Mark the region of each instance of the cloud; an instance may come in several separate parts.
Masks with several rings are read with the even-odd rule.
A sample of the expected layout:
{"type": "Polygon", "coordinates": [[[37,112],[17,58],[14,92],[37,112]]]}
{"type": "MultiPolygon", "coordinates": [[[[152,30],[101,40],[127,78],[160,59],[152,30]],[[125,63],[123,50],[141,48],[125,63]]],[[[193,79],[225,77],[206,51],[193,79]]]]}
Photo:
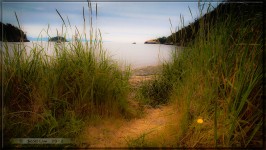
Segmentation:
{"type": "MultiPolygon", "coordinates": [[[[97,2],[98,14],[97,21],[95,17],[96,3],[92,3],[93,15],[93,26],[101,29],[104,39],[108,39],[108,41],[130,41],[135,40],[141,42],[152,38],[156,38],[160,36],[166,36],[170,35],[170,27],[169,18],[170,18],[174,28],[180,25],[180,14],[182,14],[185,20],[185,25],[193,21],[193,19],[197,17],[198,2],[127,2],[123,3],[119,2],[97,2]],[[188,7],[192,9],[193,18],[191,16],[188,7]]],[[[49,35],[56,35],[62,28],[62,21],[59,15],[57,14],[56,9],[59,11],[65,22],[68,28],[68,34],[75,34],[75,25],[81,33],[83,30],[83,7],[85,12],[86,24],[88,27],[90,18],[89,13],[88,4],[85,2],[54,2],[40,3],[36,2],[20,3],[19,2],[15,3],[3,2],[3,23],[11,23],[17,26],[17,22],[14,13],[16,11],[21,25],[29,37],[37,37],[43,29],[46,30],[49,24],[50,28],[49,35]],[[68,18],[72,27],[72,31],[69,27],[68,18]]],[[[89,31],[87,26],[87,34],[89,31]]],[[[42,31],[43,36],[46,35],[42,31]]]]}

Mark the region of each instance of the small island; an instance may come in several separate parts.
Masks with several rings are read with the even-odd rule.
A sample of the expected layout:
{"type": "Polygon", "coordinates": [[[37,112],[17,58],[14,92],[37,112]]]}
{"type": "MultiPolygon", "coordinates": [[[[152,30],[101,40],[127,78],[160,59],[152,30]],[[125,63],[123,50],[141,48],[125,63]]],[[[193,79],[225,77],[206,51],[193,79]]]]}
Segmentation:
{"type": "Polygon", "coordinates": [[[52,42],[58,42],[59,43],[64,42],[68,42],[66,39],[66,38],[60,36],[56,36],[56,37],[49,38],[49,40],[47,41],[52,42]]]}

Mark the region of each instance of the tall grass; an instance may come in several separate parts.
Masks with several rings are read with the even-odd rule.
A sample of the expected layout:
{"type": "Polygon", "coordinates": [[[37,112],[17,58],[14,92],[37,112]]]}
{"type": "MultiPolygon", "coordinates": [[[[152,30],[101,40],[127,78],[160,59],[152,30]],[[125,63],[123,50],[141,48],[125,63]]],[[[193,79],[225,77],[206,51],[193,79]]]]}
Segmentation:
{"type": "MultiPolygon", "coordinates": [[[[85,39],[87,34],[79,34],[79,41],[68,43],[55,44],[54,49],[55,53],[53,57],[46,53],[44,46],[35,43],[28,54],[27,49],[23,43],[20,43],[16,46],[8,46],[10,43],[3,43],[3,48],[1,66],[1,75],[3,79],[2,87],[3,91],[4,142],[4,146],[10,145],[9,140],[11,138],[37,137],[40,138],[44,137],[49,138],[55,137],[66,138],[75,138],[82,130],[86,122],[91,118],[98,116],[125,116],[127,112],[127,103],[126,99],[129,88],[128,80],[129,76],[129,69],[122,71],[117,64],[106,53],[102,46],[100,33],[97,29],[95,30],[90,26],[90,39],[84,44],[81,39],[84,35],[85,39]]],[[[66,27],[65,23],[59,12],[57,11],[63,21],[66,27]]],[[[84,28],[86,27],[84,14],[84,28]]]]}
{"type": "MultiPolygon", "coordinates": [[[[149,93],[156,93],[152,95],[159,99],[161,98],[157,91],[159,89],[164,92],[164,98],[169,98],[164,101],[170,101],[175,104],[179,113],[180,121],[177,129],[178,133],[175,145],[181,147],[262,147],[262,125],[263,121],[262,102],[262,32],[261,22],[262,18],[262,14],[259,10],[255,15],[239,16],[235,16],[236,8],[232,6],[229,14],[225,16],[219,16],[214,20],[207,17],[200,20],[200,27],[193,42],[188,45],[178,56],[173,54],[172,61],[164,64],[162,74],[158,80],[154,81],[151,85],[156,85],[156,88],[150,88],[149,93]],[[203,123],[196,123],[199,118],[203,119],[203,123]],[[169,87],[166,91],[164,87],[169,87]]],[[[197,31],[192,26],[193,31],[197,31]]]]}

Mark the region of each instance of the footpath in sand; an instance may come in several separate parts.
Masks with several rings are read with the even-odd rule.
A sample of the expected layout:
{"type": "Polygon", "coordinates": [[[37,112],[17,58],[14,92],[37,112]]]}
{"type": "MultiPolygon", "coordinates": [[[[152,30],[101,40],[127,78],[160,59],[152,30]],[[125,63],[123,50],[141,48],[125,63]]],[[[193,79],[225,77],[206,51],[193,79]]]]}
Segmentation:
{"type": "MultiPolygon", "coordinates": [[[[147,137],[151,137],[160,134],[160,131],[166,127],[169,123],[170,118],[173,114],[173,108],[169,106],[161,106],[154,108],[148,107],[144,108],[144,112],[142,117],[128,120],[122,119],[116,119],[118,120],[110,119],[104,119],[101,123],[94,126],[88,127],[85,132],[85,136],[84,140],[89,142],[86,142],[87,147],[127,147],[130,141],[137,139],[144,135],[147,137]]],[[[158,68],[149,67],[140,69],[133,71],[133,74],[130,80],[130,84],[134,87],[138,87],[143,81],[148,80],[152,80],[154,77],[154,73],[158,68]]]]}

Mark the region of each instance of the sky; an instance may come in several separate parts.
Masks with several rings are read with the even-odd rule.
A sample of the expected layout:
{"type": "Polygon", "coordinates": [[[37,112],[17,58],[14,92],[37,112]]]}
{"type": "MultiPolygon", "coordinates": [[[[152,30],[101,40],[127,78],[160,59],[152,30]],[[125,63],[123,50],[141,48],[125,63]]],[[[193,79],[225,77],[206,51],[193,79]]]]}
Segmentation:
{"type": "MultiPolygon", "coordinates": [[[[97,28],[101,33],[103,41],[133,43],[131,42],[144,43],[145,41],[165,36],[169,36],[173,31],[177,31],[181,27],[180,14],[184,19],[185,26],[192,22],[196,18],[200,16],[198,2],[97,2],[97,19],[96,16],[96,2],[92,2],[92,19],[94,32],[97,28]]],[[[86,24],[86,34],[89,35],[90,21],[88,3],[84,2],[2,2],[2,23],[10,23],[18,27],[18,25],[15,14],[17,14],[20,25],[22,29],[30,40],[34,40],[39,37],[45,38],[49,36],[52,37],[58,34],[66,33],[67,38],[70,38],[77,33],[76,29],[78,29],[80,33],[84,33],[83,6],[86,24]],[[60,13],[67,26],[63,26],[63,22],[58,14],[56,10],[60,13]],[[70,25],[68,22],[69,19],[70,25]]],[[[208,3],[206,3],[204,7],[203,13],[207,11],[208,3]]],[[[215,2],[210,3],[214,8],[219,4],[215,2]]]]}

